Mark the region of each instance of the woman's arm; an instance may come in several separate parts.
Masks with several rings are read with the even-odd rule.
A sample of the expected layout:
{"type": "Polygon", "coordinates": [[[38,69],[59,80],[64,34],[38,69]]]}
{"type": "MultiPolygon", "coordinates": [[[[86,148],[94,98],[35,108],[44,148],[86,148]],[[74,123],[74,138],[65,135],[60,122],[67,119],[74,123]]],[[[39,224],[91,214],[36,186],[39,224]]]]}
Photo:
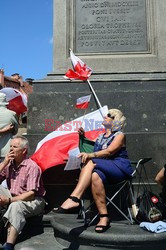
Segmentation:
{"type": "Polygon", "coordinates": [[[82,157],[82,161],[84,164],[87,160],[88,159],[97,158],[110,157],[108,156],[113,155],[123,147],[125,143],[125,136],[122,132],[121,134],[118,134],[114,139],[110,145],[109,145],[107,149],[101,150],[96,152],[90,153],[86,154],[88,153],[83,153],[79,154],[78,158],[79,157],[82,157]]]}

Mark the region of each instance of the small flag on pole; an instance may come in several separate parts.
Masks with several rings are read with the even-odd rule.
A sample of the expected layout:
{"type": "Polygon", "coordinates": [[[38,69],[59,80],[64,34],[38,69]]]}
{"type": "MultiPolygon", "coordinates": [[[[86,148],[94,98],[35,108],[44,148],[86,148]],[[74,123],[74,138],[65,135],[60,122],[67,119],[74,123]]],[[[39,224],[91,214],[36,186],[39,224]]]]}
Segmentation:
{"type": "Polygon", "coordinates": [[[77,99],[77,102],[75,107],[78,109],[87,109],[89,105],[91,97],[91,95],[87,95],[89,96],[84,96],[77,99]]]}
{"type": "Polygon", "coordinates": [[[87,66],[83,61],[73,54],[72,50],[70,50],[70,56],[73,68],[73,70],[71,69],[69,69],[66,73],[64,77],[71,80],[81,80],[85,81],[90,77],[92,73],[92,69],[87,66]]]}

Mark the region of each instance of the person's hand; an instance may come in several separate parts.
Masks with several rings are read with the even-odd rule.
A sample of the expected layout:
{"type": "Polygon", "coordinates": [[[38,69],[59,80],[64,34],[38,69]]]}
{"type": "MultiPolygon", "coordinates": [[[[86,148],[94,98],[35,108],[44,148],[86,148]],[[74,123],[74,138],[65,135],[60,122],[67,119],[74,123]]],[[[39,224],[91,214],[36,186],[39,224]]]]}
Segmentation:
{"type": "Polygon", "coordinates": [[[6,154],[4,161],[2,161],[6,164],[4,165],[8,165],[10,161],[14,160],[14,152],[15,151],[11,150],[6,154]]]}
{"type": "Polygon", "coordinates": [[[80,136],[86,137],[85,136],[85,132],[83,128],[81,126],[78,130],[79,137],[80,136]]]}
{"type": "Polygon", "coordinates": [[[7,126],[7,133],[9,131],[13,131],[14,127],[14,124],[12,122],[11,124],[7,126]]]}
{"type": "Polygon", "coordinates": [[[86,163],[89,158],[90,158],[88,153],[82,152],[84,153],[80,153],[78,156],[79,159],[81,156],[81,161],[84,165],[86,163]]]}
{"type": "Polygon", "coordinates": [[[4,206],[9,204],[9,198],[2,195],[0,195],[0,206],[4,206]]]}
{"type": "Polygon", "coordinates": [[[4,128],[0,130],[2,134],[3,133],[6,133],[13,130],[14,129],[14,125],[12,123],[8,125],[4,127],[4,128]]]}

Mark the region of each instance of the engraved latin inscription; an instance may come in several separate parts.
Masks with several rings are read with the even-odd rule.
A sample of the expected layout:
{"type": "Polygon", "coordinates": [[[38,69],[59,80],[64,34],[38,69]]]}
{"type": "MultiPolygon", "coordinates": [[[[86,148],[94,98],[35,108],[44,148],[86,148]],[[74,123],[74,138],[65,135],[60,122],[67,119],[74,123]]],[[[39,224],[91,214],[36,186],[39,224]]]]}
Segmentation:
{"type": "Polygon", "coordinates": [[[106,0],[108,1],[100,0],[76,0],[75,3],[76,8],[75,9],[75,48],[76,52],[90,53],[125,52],[144,52],[148,50],[147,39],[147,27],[146,4],[146,0],[106,0]]]}

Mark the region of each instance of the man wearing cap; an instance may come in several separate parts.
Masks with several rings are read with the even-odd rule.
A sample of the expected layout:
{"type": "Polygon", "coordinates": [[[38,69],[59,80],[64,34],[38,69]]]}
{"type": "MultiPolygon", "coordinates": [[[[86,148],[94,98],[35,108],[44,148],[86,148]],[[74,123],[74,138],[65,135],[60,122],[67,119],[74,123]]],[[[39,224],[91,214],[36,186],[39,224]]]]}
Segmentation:
{"type": "Polygon", "coordinates": [[[10,141],[14,134],[15,135],[17,133],[18,129],[18,120],[17,116],[15,112],[8,109],[7,108],[8,103],[6,100],[6,96],[4,93],[0,93],[0,163],[4,158],[6,154],[7,154],[10,148],[10,141]]]}

